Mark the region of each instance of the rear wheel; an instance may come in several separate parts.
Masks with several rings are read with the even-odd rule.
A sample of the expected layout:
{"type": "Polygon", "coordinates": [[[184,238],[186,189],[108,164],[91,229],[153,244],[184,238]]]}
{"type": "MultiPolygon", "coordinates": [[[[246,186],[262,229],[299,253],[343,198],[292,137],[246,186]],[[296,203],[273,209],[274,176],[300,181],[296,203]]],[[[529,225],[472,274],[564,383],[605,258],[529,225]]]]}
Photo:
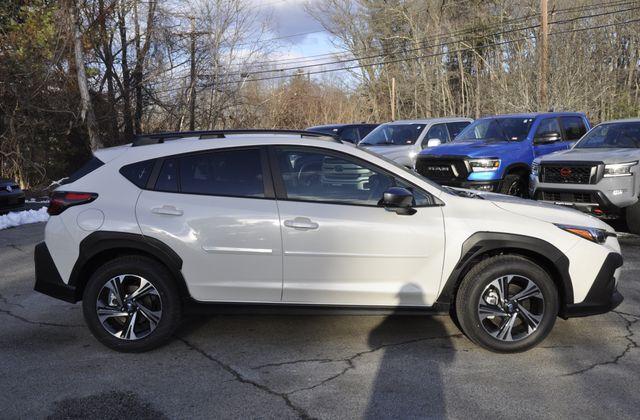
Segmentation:
{"type": "Polygon", "coordinates": [[[181,302],[176,285],[170,273],[159,263],[149,258],[141,256],[129,256],[115,259],[100,267],[90,278],[83,295],[83,313],[88,326],[94,336],[103,344],[117,351],[130,352],[143,352],[157,347],[168,341],[179,324],[181,316],[181,302]]]}
{"type": "Polygon", "coordinates": [[[525,197],[528,195],[527,190],[528,186],[526,177],[521,176],[517,174],[510,174],[505,176],[504,180],[500,183],[499,193],[509,195],[521,197],[525,197]]]}
{"type": "Polygon", "coordinates": [[[546,271],[532,261],[520,256],[501,255],[489,258],[477,264],[464,278],[456,296],[456,312],[463,331],[472,341],[494,352],[519,352],[527,350],[539,344],[549,333],[553,327],[558,311],[559,302],[556,286],[546,271]]]}
{"type": "Polygon", "coordinates": [[[636,234],[640,234],[640,200],[631,206],[627,207],[625,213],[627,226],[630,232],[636,234]]]}

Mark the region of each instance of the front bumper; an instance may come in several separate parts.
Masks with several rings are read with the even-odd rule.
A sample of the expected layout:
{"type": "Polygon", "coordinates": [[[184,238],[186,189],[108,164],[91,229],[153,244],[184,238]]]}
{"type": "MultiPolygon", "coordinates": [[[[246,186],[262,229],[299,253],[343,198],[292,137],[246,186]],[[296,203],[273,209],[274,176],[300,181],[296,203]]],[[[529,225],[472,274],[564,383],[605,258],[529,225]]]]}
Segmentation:
{"type": "Polygon", "coordinates": [[[612,252],[606,258],[584,301],[573,304],[566,304],[561,310],[559,316],[565,319],[575,317],[581,317],[600,314],[608,312],[616,308],[623,300],[623,296],[618,292],[616,282],[614,275],[617,269],[623,265],[623,259],[620,253],[612,252]]]}
{"type": "Polygon", "coordinates": [[[473,181],[466,180],[462,181],[436,181],[442,185],[454,187],[467,189],[478,190],[488,192],[495,192],[499,191],[500,184],[501,180],[479,181],[473,181]]]}
{"type": "Polygon", "coordinates": [[[35,280],[34,290],[55,298],[72,303],[76,303],[80,300],[77,289],[64,283],[54,263],[46,244],[43,242],[35,246],[34,258],[36,282],[35,280]]]}

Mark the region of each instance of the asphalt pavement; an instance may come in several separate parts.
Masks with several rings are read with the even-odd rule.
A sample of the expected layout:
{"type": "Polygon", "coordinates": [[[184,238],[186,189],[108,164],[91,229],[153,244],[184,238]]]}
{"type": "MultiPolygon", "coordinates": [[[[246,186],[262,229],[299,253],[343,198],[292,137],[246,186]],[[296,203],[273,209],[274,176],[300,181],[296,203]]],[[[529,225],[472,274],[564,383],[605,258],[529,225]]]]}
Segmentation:
{"type": "Polygon", "coordinates": [[[90,334],[83,321],[80,304],[72,305],[34,292],[33,248],[43,237],[43,223],[0,231],[0,418],[184,419],[189,418],[477,418],[640,418],[640,306],[640,238],[628,235],[621,238],[625,263],[620,288],[626,301],[613,313],[587,318],[558,320],[552,334],[538,347],[524,354],[500,355],[480,349],[464,337],[448,317],[312,316],[213,316],[188,318],[171,344],[145,354],[121,354],[103,347],[90,334]]]}

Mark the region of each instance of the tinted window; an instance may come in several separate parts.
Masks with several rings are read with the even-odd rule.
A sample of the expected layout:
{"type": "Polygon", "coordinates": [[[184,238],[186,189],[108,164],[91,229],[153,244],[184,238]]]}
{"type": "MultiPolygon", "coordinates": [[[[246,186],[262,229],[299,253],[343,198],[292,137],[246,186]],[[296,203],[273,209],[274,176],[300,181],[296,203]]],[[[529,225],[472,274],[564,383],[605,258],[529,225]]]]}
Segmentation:
{"type": "Polygon", "coordinates": [[[375,128],[376,128],[376,125],[369,125],[365,126],[361,126],[358,128],[359,132],[360,139],[362,139],[366,136],[375,128]]]}
{"type": "Polygon", "coordinates": [[[61,181],[58,185],[62,185],[74,182],[85,176],[105,164],[101,160],[94,156],[88,161],[79,169],[67,178],[61,181]]]}
{"type": "Polygon", "coordinates": [[[582,140],[574,147],[579,148],[640,148],[640,122],[631,122],[627,123],[616,123],[602,124],[594,128],[586,134],[582,140]]]}
{"type": "Polygon", "coordinates": [[[140,188],[145,188],[149,179],[150,174],[153,169],[156,160],[148,160],[124,166],[120,169],[120,173],[131,182],[140,188]]]}
{"type": "Polygon", "coordinates": [[[340,134],[340,136],[341,140],[356,144],[359,141],[358,132],[356,127],[345,127],[340,134]]]}
{"type": "Polygon", "coordinates": [[[548,134],[552,133],[556,133],[561,134],[560,126],[557,118],[548,118],[541,121],[537,129],[535,137],[541,137],[548,134]]]}
{"type": "MultiPolygon", "coordinates": [[[[392,186],[410,187],[407,183],[394,177],[381,172],[347,156],[337,156],[314,151],[286,150],[279,150],[278,155],[278,163],[288,199],[332,203],[339,203],[359,205],[377,206],[385,191],[392,186]]],[[[430,197],[414,190],[416,205],[426,205],[431,203],[430,197]]]]}
{"type": "Polygon", "coordinates": [[[363,139],[361,144],[366,145],[386,146],[401,145],[410,145],[415,143],[415,142],[422,132],[424,128],[424,124],[384,124],[379,126],[363,139]]]}
{"type": "Polygon", "coordinates": [[[456,139],[464,141],[473,140],[504,141],[522,141],[527,137],[533,120],[532,118],[510,117],[503,117],[501,118],[486,118],[473,122],[458,135],[456,139]]]}
{"type": "Polygon", "coordinates": [[[445,124],[436,124],[430,128],[422,143],[423,147],[426,146],[429,139],[439,139],[442,143],[449,142],[448,131],[446,127],[445,124]]]}
{"type": "Polygon", "coordinates": [[[243,197],[264,197],[264,189],[261,154],[257,148],[248,150],[237,150],[219,151],[182,157],[180,161],[180,181],[182,193],[200,194],[243,197]]]}
{"type": "Polygon", "coordinates": [[[155,190],[159,191],[170,192],[178,192],[178,178],[177,159],[168,159],[164,161],[157,180],[155,186],[155,190]]]}
{"type": "Polygon", "coordinates": [[[471,122],[465,121],[463,122],[456,122],[448,123],[446,124],[449,132],[450,138],[452,140],[456,138],[467,126],[471,124],[471,122]]]}
{"type": "Polygon", "coordinates": [[[574,141],[580,139],[587,131],[586,125],[581,117],[561,117],[560,119],[564,129],[566,140],[570,141],[574,141]]]}

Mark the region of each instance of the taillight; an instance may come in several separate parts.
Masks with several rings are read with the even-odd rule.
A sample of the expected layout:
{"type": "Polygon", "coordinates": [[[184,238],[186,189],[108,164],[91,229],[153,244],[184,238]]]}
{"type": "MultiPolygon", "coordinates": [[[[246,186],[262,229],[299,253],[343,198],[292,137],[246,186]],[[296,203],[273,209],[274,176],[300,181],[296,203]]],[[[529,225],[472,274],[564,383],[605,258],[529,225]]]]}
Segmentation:
{"type": "Polygon", "coordinates": [[[47,211],[49,215],[59,215],[68,208],[73,206],[90,203],[95,200],[99,195],[95,193],[75,192],[54,191],[51,196],[48,211],[47,211]]]}

